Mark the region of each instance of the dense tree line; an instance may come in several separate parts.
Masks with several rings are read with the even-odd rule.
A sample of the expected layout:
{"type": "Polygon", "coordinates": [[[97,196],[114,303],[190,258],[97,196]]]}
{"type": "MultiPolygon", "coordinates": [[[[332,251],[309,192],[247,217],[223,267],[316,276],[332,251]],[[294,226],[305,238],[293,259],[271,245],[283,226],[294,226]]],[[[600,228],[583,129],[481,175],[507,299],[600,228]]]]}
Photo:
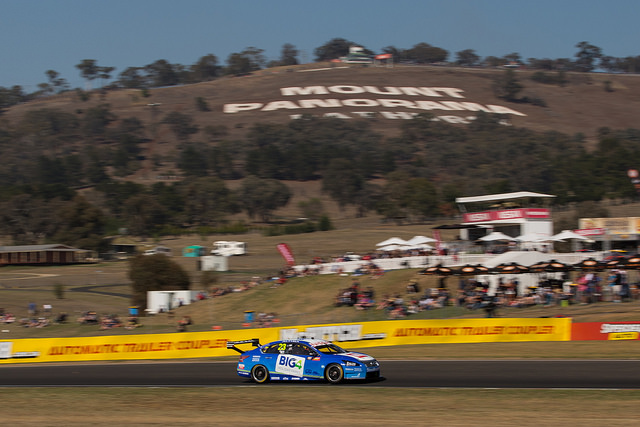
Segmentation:
{"type": "MultiPolygon", "coordinates": [[[[0,163],[0,234],[11,236],[16,244],[60,242],[97,250],[104,249],[103,237],[125,227],[134,235],[174,234],[187,230],[228,226],[234,214],[244,213],[249,220],[270,221],[275,210],[288,204],[292,194],[284,181],[322,180],[322,190],[342,207],[354,207],[360,216],[375,213],[395,221],[414,221],[455,214],[455,197],[492,192],[510,192],[524,189],[557,195],[555,202],[562,205],[573,202],[596,201],[606,198],[635,198],[635,192],[626,175],[626,169],[640,166],[640,130],[600,129],[597,149],[587,150],[583,134],[567,135],[555,132],[542,133],[503,125],[499,116],[479,112],[476,121],[464,128],[434,121],[428,113],[402,123],[400,136],[388,138],[373,131],[369,121],[353,121],[307,116],[285,124],[257,123],[247,129],[244,139],[228,141],[220,130],[207,132],[194,127],[190,117],[181,113],[170,113],[157,124],[172,130],[180,144],[175,156],[160,161],[174,166],[180,180],[145,186],[120,179],[140,170],[149,131],[137,118],[118,117],[107,104],[98,104],[76,115],[53,109],[31,110],[17,123],[0,122],[0,152],[5,162],[0,163]],[[236,178],[244,181],[232,191],[227,184],[236,178]]],[[[300,205],[301,215],[322,217],[322,207],[316,198],[300,205]]]]}
{"type": "MultiPolygon", "coordinates": [[[[194,83],[213,80],[225,76],[241,76],[266,68],[297,65],[300,52],[293,44],[285,43],[282,47],[279,59],[268,61],[262,49],[251,46],[240,52],[230,54],[223,65],[215,54],[204,55],[191,65],[173,64],[162,58],[144,66],[130,66],[115,75],[115,67],[98,65],[98,61],[94,59],[84,59],[74,66],[79,70],[81,77],[91,84],[97,79],[103,88],[106,81],[109,88],[134,88],[143,89],[194,83]]],[[[605,55],[602,49],[586,41],[576,43],[575,59],[567,58],[529,58],[525,61],[517,52],[509,53],[501,57],[489,56],[482,58],[472,49],[465,49],[452,54],[445,49],[421,42],[409,48],[388,46],[381,49],[381,53],[392,53],[395,62],[417,64],[446,64],[455,66],[476,67],[525,66],[530,69],[546,71],[563,71],[590,72],[598,68],[609,72],[634,73],[640,72],[640,56],[614,57],[605,55]]],[[[17,85],[10,88],[0,87],[0,112],[13,105],[44,95],[49,95],[69,90],[69,83],[54,70],[46,70],[47,81],[38,85],[38,90],[33,93],[26,93],[22,87],[17,85]]],[[[361,44],[341,38],[334,38],[314,50],[315,61],[329,61],[347,55],[351,46],[361,44]]],[[[364,48],[365,53],[373,55],[374,51],[364,48]]]]}

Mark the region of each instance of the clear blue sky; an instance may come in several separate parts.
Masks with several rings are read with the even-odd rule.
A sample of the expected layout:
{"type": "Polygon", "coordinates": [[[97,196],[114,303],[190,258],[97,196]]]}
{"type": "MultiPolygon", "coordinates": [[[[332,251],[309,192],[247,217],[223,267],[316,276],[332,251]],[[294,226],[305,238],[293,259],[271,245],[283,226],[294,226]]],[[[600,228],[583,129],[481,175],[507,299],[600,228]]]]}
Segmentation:
{"type": "Polygon", "coordinates": [[[418,43],[425,42],[449,51],[451,59],[455,59],[455,52],[472,48],[480,56],[502,56],[516,51],[524,58],[574,58],[577,42],[586,41],[603,49],[605,55],[620,57],[640,55],[640,0],[319,0],[64,0],[0,0],[0,86],[21,85],[28,93],[37,90],[37,84],[47,81],[46,70],[55,70],[75,88],[84,84],[75,65],[86,59],[96,59],[98,66],[116,66],[114,77],[128,67],[146,65],[160,59],[189,66],[206,54],[215,54],[223,65],[229,55],[251,46],[263,49],[268,60],[279,58],[282,45],[289,42],[301,51],[300,62],[311,62],[314,57],[314,49],[337,37],[356,42],[375,52],[387,46],[409,48],[418,43]]]}

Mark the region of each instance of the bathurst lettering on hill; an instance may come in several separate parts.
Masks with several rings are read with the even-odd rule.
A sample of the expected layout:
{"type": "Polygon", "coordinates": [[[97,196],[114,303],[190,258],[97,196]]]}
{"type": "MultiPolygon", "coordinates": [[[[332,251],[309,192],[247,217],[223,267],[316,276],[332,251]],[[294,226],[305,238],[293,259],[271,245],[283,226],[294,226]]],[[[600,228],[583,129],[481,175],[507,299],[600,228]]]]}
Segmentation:
{"type": "MultiPolygon", "coordinates": [[[[504,106],[465,101],[464,90],[459,88],[443,87],[404,87],[386,86],[382,88],[375,86],[332,85],[328,86],[288,87],[280,88],[280,95],[286,97],[306,97],[315,96],[315,98],[288,100],[276,100],[268,102],[252,102],[225,104],[222,111],[227,114],[236,114],[251,111],[259,111],[268,112],[284,110],[288,111],[357,108],[388,108],[394,111],[337,111],[324,112],[321,116],[348,119],[354,117],[369,118],[380,117],[388,119],[410,119],[423,112],[454,112],[465,111],[476,112],[480,111],[497,114],[523,116],[527,115],[504,106]],[[388,98],[388,96],[420,97],[428,99],[408,99],[388,98]],[[351,96],[349,98],[317,97],[322,96],[330,96],[334,94],[351,96]],[[455,101],[445,99],[452,97],[455,101]]],[[[468,124],[476,116],[436,115],[433,120],[454,123],[468,124]]],[[[302,114],[290,114],[291,119],[301,118],[302,114]]]]}

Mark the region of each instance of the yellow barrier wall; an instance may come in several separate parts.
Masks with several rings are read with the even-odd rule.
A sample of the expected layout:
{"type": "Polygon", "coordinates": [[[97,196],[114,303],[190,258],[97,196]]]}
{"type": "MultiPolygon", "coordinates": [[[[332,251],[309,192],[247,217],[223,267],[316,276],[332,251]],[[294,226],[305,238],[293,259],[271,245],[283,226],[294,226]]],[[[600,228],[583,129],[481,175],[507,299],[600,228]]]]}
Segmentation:
{"type": "Polygon", "coordinates": [[[226,348],[226,341],[259,338],[262,344],[280,339],[309,338],[330,340],[348,349],[367,347],[415,344],[531,341],[570,341],[571,323],[570,318],[544,318],[540,319],[475,319],[453,320],[404,320],[324,325],[312,325],[272,328],[222,331],[140,335],[126,335],[72,338],[51,338],[8,340],[0,341],[0,364],[5,363],[155,359],[192,358],[229,356],[237,353],[226,348]]]}

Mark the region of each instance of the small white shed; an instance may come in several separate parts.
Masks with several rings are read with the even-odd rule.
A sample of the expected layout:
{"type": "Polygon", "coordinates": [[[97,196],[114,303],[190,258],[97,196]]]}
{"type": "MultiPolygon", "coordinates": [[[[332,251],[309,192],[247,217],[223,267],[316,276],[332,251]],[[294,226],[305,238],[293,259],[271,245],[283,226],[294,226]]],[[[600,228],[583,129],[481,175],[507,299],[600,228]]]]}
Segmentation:
{"type": "Polygon", "coordinates": [[[219,256],[211,255],[209,256],[204,256],[200,257],[200,271],[228,271],[228,256],[219,256]]]}
{"type": "Polygon", "coordinates": [[[176,308],[182,305],[188,305],[197,299],[197,295],[205,291],[199,290],[167,290],[163,291],[147,291],[147,313],[151,314],[155,314],[168,311],[176,308]]]}

